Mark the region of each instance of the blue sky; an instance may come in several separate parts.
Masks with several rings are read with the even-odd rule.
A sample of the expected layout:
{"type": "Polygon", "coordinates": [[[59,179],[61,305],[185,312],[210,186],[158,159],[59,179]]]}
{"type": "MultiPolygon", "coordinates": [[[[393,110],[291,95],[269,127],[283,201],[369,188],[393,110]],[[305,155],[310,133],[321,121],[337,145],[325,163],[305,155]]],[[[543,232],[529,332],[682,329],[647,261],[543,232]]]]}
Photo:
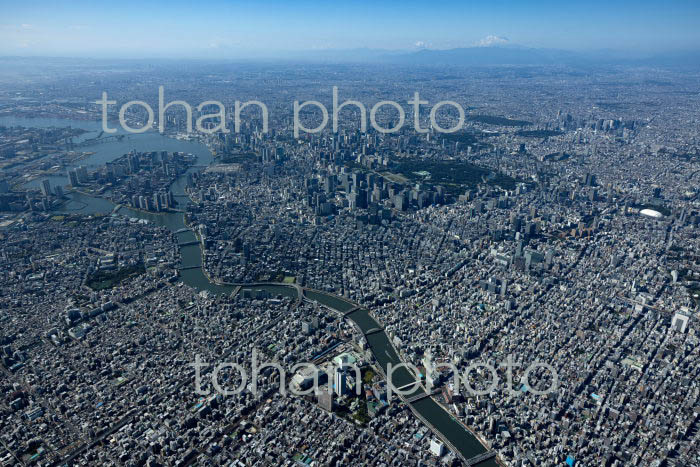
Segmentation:
{"type": "Polygon", "coordinates": [[[520,1],[398,1],[234,1],[184,2],[175,0],[146,2],[127,1],[106,3],[81,1],[61,2],[0,0],[0,55],[92,56],[97,57],[212,57],[230,58],[311,50],[364,48],[402,50],[422,48],[453,48],[495,43],[578,50],[609,49],[657,52],[700,48],[700,0],[657,1],[591,0],[581,2],[540,0],[520,1]]]}

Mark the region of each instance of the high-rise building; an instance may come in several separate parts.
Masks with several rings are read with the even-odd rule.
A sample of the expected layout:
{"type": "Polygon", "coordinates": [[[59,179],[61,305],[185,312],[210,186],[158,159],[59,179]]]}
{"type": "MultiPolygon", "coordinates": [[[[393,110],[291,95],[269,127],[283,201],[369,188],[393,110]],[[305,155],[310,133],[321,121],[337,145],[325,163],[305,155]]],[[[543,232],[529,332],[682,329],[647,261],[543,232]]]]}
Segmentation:
{"type": "Polygon", "coordinates": [[[311,335],[313,332],[313,328],[310,322],[306,321],[303,321],[302,324],[302,333],[306,335],[311,335]]]}
{"type": "Polygon", "coordinates": [[[521,228],[522,224],[521,218],[514,211],[511,215],[510,219],[511,225],[513,232],[519,232],[521,228]]]}
{"type": "Polygon", "coordinates": [[[45,179],[41,181],[41,187],[40,185],[41,192],[44,197],[48,197],[52,195],[51,187],[50,185],[50,181],[47,179],[45,179]]]}
{"type": "Polygon", "coordinates": [[[347,385],[347,375],[344,369],[342,368],[337,368],[334,377],[334,389],[336,394],[341,396],[347,394],[348,390],[347,385]]]}
{"type": "Polygon", "coordinates": [[[318,403],[321,408],[329,412],[332,412],[333,402],[333,392],[321,389],[316,393],[318,403]]]}
{"type": "Polygon", "coordinates": [[[368,199],[368,194],[366,190],[362,189],[358,190],[357,189],[356,205],[357,207],[362,209],[366,209],[368,205],[367,201],[368,199]]]}
{"type": "Polygon", "coordinates": [[[324,191],[327,193],[331,194],[335,192],[336,188],[336,179],[335,175],[329,175],[324,178],[324,191]]]}
{"type": "Polygon", "coordinates": [[[445,453],[445,448],[443,443],[435,439],[432,439],[430,445],[430,452],[434,455],[440,457],[444,455],[445,453]]]}
{"type": "Polygon", "coordinates": [[[127,158],[128,168],[129,168],[129,172],[133,174],[139,171],[139,162],[138,158],[135,153],[132,152],[127,158]]]}
{"type": "Polygon", "coordinates": [[[77,171],[75,170],[69,170],[68,173],[69,180],[72,187],[76,187],[80,185],[78,178],[77,171]]]}
{"type": "Polygon", "coordinates": [[[87,183],[88,179],[88,175],[87,168],[82,166],[81,166],[76,169],[77,177],[79,183],[87,183]]]}

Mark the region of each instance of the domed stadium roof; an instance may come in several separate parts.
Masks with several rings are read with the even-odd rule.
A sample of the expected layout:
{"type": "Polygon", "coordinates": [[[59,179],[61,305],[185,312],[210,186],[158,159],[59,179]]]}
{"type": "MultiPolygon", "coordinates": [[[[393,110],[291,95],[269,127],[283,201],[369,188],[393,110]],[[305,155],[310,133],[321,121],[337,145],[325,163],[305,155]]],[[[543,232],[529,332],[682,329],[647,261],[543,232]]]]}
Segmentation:
{"type": "Polygon", "coordinates": [[[663,214],[655,210],[651,209],[641,209],[640,214],[648,217],[657,218],[662,218],[663,214]]]}

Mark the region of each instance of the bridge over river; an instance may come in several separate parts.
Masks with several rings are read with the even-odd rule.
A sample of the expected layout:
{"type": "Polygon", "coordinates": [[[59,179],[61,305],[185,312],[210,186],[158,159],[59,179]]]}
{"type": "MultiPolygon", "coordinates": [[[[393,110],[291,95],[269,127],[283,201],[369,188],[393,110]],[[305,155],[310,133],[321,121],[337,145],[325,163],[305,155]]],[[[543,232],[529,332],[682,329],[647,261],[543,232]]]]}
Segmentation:
{"type": "MultiPolygon", "coordinates": [[[[405,392],[413,386],[415,390],[400,396],[414,414],[418,418],[439,438],[468,465],[497,466],[496,452],[487,449],[467,427],[456,419],[439,403],[432,398],[441,391],[427,392],[420,383],[420,379],[402,366],[392,372],[393,385],[405,392]]],[[[344,298],[329,293],[308,288],[303,288],[304,299],[318,303],[353,323],[364,335],[376,360],[380,371],[386,376],[386,366],[390,363],[394,368],[402,362],[398,351],[387,335],[381,322],[368,310],[344,298]]]]}

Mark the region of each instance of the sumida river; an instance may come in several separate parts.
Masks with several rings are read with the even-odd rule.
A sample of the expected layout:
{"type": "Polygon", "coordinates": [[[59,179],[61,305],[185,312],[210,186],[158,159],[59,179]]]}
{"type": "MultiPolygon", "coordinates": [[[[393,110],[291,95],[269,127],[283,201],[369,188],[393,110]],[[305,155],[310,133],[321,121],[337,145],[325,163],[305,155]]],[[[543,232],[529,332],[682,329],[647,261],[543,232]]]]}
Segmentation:
{"type": "MultiPolygon", "coordinates": [[[[202,166],[208,166],[214,161],[214,157],[206,146],[198,142],[179,140],[162,136],[154,131],[141,134],[126,134],[123,138],[81,147],[80,151],[95,152],[75,165],[98,167],[133,150],[138,152],[161,151],[192,153],[197,156],[197,164],[188,171],[202,170],[202,166]]],[[[468,459],[486,452],[485,448],[473,434],[444,408],[429,396],[411,404],[414,411],[457,450],[463,458],[468,459]]],[[[235,290],[235,286],[212,283],[201,269],[201,249],[198,243],[180,248],[182,268],[199,267],[181,270],[181,281],[200,291],[205,290],[217,294],[224,293],[229,294],[235,290]]],[[[173,232],[188,230],[176,234],[180,244],[196,240],[194,233],[186,227],[183,213],[148,213],[122,207],[117,214],[147,220],[154,224],[166,227],[173,232]]],[[[69,120],[1,117],[0,125],[9,126],[18,125],[29,127],[71,126],[88,130],[79,140],[84,141],[99,136],[101,123],[69,120]]],[[[71,192],[70,199],[59,212],[81,214],[111,213],[116,206],[108,200],[71,192]]],[[[401,361],[385,332],[381,331],[367,335],[368,343],[378,364],[386,370],[388,364],[398,365],[401,361]]],[[[343,313],[353,308],[354,304],[336,295],[321,292],[307,291],[304,296],[343,313]]],[[[366,309],[360,309],[347,316],[363,331],[381,327],[366,309]]],[[[182,209],[188,203],[185,191],[187,173],[177,179],[170,187],[182,209]]],[[[255,289],[268,289],[272,294],[296,297],[296,288],[276,285],[264,286],[255,285],[255,289]]],[[[415,380],[412,374],[402,368],[393,373],[394,387],[400,387],[415,380]]],[[[52,186],[69,184],[66,174],[49,176],[52,186]]],[[[493,458],[477,465],[484,466],[498,466],[493,458]]],[[[29,186],[38,186],[43,177],[28,183],[29,186]]],[[[423,389],[417,389],[415,394],[421,393],[423,389]]]]}

